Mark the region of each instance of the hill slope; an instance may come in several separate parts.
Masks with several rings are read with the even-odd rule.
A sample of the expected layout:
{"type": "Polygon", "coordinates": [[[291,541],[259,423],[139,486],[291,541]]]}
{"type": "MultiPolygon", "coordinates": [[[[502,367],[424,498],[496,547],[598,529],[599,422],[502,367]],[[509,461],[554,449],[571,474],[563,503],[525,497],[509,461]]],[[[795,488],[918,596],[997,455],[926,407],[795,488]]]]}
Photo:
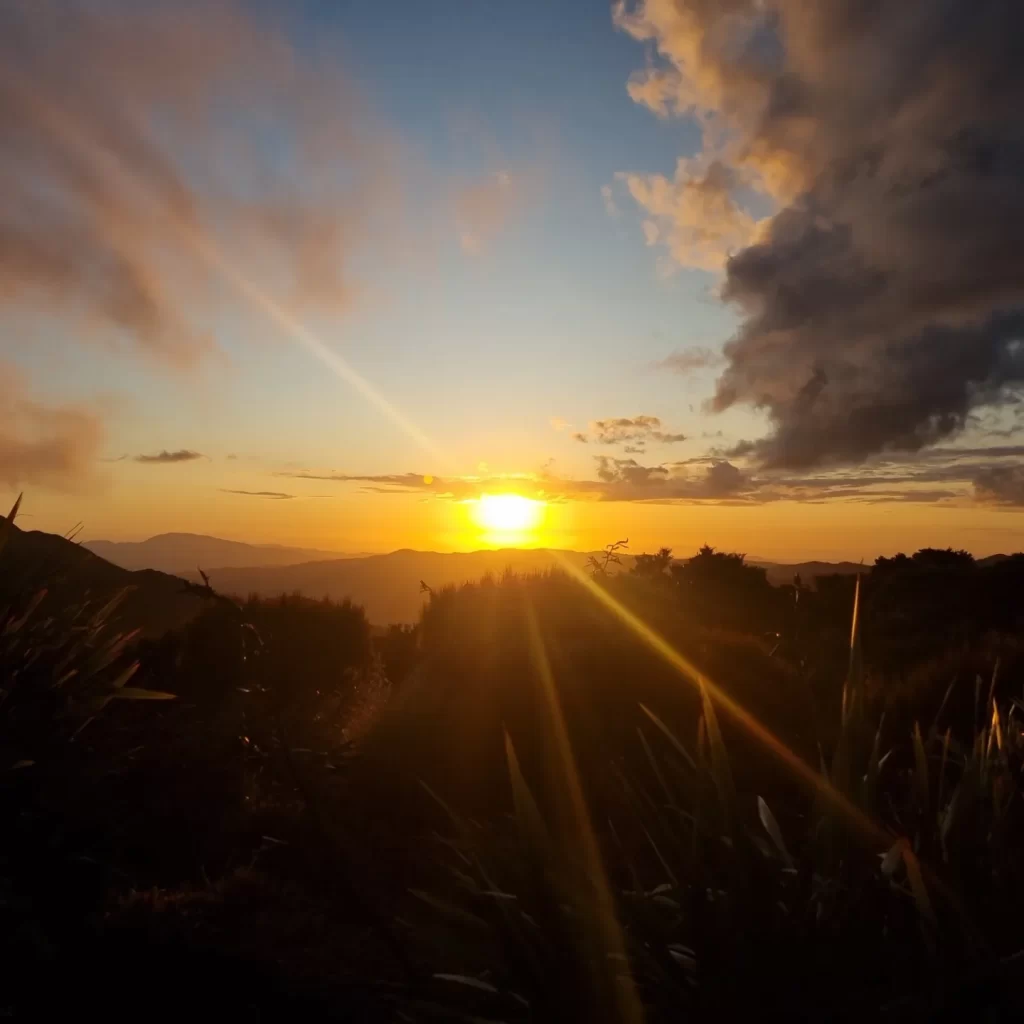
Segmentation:
{"type": "Polygon", "coordinates": [[[85,601],[92,607],[102,606],[124,588],[131,588],[111,617],[111,624],[122,632],[140,628],[145,635],[157,636],[190,620],[203,608],[203,598],[187,591],[182,579],[151,569],[129,571],[107,561],[87,549],[60,536],[13,527],[0,554],[0,607],[23,600],[45,587],[47,592],[44,607],[64,608],[85,601]]]}
{"type": "MultiPolygon", "coordinates": [[[[219,568],[209,570],[212,585],[218,592],[243,596],[254,594],[268,596],[296,592],[315,598],[350,599],[364,606],[371,622],[378,624],[416,621],[425,596],[420,587],[421,581],[432,588],[478,580],[487,573],[499,574],[507,570],[529,573],[555,568],[559,561],[554,552],[544,549],[504,549],[461,553],[447,553],[400,550],[384,555],[317,561],[297,565],[265,568],[219,568]]],[[[579,567],[585,563],[588,554],[567,551],[557,553],[579,567]]]]}
{"type": "MultiPolygon", "coordinates": [[[[296,565],[258,568],[221,567],[208,570],[214,588],[221,592],[245,597],[250,594],[268,596],[296,592],[315,598],[349,599],[365,607],[369,620],[377,625],[416,621],[425,598],[420,588],[421,580],[432,588],[478,580],[487,573],[499,574],[508,569],[522,573],[542,572],[557,567],[563,558],[582,568],[590,554],[585,552],[526,549],[485,550],[466,553],[423,552],[404,549],[383,555],[314,561],[296,565]]],[[[855,563],[810,562],[789,564],[759,563],[768,570],[768,579],[774,584],[790,583],[798,572],[806,584],[819,574],[863,572],[865,567],[855,563]]],[[[633,564],[632,556],[623,555],[620,571],[627,571],[633,564]]],[[[183,574],[190,579],[198,579],[194,570],[183,574]]]]}

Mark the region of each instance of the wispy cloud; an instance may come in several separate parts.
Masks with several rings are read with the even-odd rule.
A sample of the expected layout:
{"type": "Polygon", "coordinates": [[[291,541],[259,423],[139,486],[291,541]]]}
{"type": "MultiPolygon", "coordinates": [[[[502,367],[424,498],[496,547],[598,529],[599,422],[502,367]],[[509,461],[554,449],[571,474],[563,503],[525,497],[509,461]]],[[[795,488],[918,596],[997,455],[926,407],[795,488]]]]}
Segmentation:
{"type": "Polygon", "coordinates": [[[135,456],[133,461],[148,464],[173,464],[194,461],[204,458],[203,454],[186,448],[174,451],[163,450],[154,454],[140,454],[135,456]]]}
{"type": "Polygon", "coordinates": [[[296,495],[284,492],[270,491],[254,491],[248,490],[220,488],[222,493],[263,498],[275,500],[281,500],[294,499],[296,495]]]}
{"type": "Polygon", "coordinates": [[[688,437],[681,433],[673,433],[663,430],[662,422],[657,416],[642,415],[628,418],[622,417],[590,421],[588,432],[576,432],[571,435],[573,440],[582,443],[592,442],[604,445],[612,445],[629,444],[635,446],[651,443],[672,444],[685,441],[688,437]]]}
{"type": "Polygon", "coordinates": [[[89,479],[103,440],[103,425],[99,417],[90,410],[69,405],[50,405],[32,396],[24,380],[14,367],[0,363],[0,482],[12,487],[30,484],[75,490],[89,479]]]}
{"type": "Polygon", "coordinates": [[[385,234],[379,215],[370,233],[366,221],[394,206],[377,202],[393,177],[384,140],[365,117],[337,62],[296,55],[283,33],[274,30],[246,5],[228,0],[184,0],[171,4],[66,0],[57,6],[32,0],[10,0],[0,6],[0,127],[5,141],[0,222],[0,290],[6,302],[40,302],[69,319],[84,316],[118,331],[145,352],[185,365],[212,349],[210,272],[272,265],[280,272],[274,280],[292,306],[309,303],[335,310],[353,294],[347,276],[352,248],[385,234]]]}
{"type": "Polygon", "coordinates": [[[496,170],[471,183],[457,189],[454,202],[455,221],[460,246],[465,253],[475,254],[484,250],[506,226],[512,217],[525,201],[525,181],[520,173],[507,170],[496,170]]]}
{"type": "Polygon", "coordinates": [[[688,376],[700,370],[716,367],[725,363],[723,354],[707,347],[697,346],[679,350],[660,360],[654,364],[656,369],[664,369],[684,376],[688,376]]]}
{"type": "Polygon", "coordinates": [[[367,491],[384,494],[417,494],[453,500],[471,500],[485,493],[515,493],[542,500],[678,503],[725,503],[751,506],[783,501],[809,503],[840,502],[876,504],[889,503],[979,503],[1024,504],[1024,477],[1019,466],[1024,446],[1003,446],[933,449],[911,462],[879,457],[857,467],[805,474],[765,469],[711,453],[674,461],[645,464],[632,457],[594,456],[594,478],[576,478],[557,475],[550,466],[533,474],[445,477],[414,473],[372,475],[300,473],[282,474],[293,478],[357,484],[367,491]]]}
{"type": "Polygon", "coordinates": [[[603,204],[606,212],[609,217],[618,217],[620,213],[619,208],[616,203],[611,185],[606,184],[601,187],[601,195],[603,204]]]}

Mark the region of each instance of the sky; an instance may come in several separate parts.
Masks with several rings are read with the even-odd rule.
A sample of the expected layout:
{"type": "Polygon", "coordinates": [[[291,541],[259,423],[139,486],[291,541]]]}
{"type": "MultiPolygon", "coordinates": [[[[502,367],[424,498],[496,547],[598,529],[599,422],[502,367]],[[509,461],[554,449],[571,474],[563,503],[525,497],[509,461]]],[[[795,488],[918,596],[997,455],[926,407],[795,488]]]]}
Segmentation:
{"type": "Polygon", "coordinates": [[[1024,72],[1012,51],[1024,14],[997,0],[865,6],[852,0],[655,0],[613,5],[585,0],[234,3],[11,0],[0,14],[0,119],[6,141],[0,180],[0,500],[25,494],[23,527],[124,541],[174,530],[340,551],[465,550],[509,542],[590,550],[627,537],[634,552],[669,545],[682,555],[703,543],[773,559],[864,558],[927,546],[965,547],[980,555],[1024,547],[1020,384],[1024,381],[1024,188],[1024,72]],[[501,531],[480,518],[480,495],[517,494],[536,502],[529,530],[501,531]]]}

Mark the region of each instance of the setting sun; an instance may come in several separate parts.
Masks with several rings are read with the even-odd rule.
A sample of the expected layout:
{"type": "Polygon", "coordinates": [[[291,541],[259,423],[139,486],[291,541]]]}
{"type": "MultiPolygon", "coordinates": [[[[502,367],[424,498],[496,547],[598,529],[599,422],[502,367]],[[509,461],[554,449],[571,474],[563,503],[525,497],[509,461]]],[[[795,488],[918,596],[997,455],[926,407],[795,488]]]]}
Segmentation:
{"type": "Polygon", "coordinates": [[[542,503],[516,494],[504,494],[492,495],[484,494],[477,500],[474,512],[475,521],[484,529],[500,533],[526,533],[537,527],[540,521],[542,512],[542,503]]]}

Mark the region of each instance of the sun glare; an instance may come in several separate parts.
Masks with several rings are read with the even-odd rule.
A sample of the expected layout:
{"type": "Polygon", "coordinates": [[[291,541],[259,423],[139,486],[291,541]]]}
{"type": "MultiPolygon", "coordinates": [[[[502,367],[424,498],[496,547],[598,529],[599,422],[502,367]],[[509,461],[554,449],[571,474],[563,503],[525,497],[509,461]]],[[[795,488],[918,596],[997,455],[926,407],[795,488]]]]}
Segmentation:
{"type": "Polygon", "coordinates": [[[540,524],[543,511],[543,503],[517,494],[483,494],[474,504],[472,515],[478,526],[492,535],[505,538],[512,543],[522,543],[530,537],[540,524]]]}

